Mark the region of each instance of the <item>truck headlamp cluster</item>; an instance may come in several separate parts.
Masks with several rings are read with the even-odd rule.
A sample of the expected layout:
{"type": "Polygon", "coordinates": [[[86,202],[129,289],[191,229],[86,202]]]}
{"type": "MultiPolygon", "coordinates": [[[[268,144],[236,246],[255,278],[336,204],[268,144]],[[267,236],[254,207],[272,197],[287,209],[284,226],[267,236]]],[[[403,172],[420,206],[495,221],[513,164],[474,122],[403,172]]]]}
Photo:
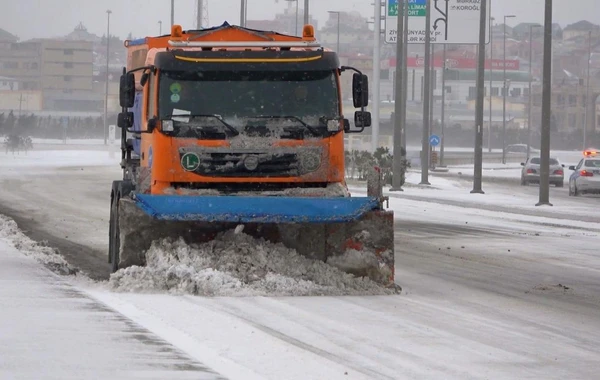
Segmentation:
{"type": "Polygon", "coordinates": [[[340,122],[341,121],[333,119],[335,120],[328,120],[327,123],[327,130],[330,132],[335,132],[340,130],[341,126],[340,122]]]}
{"type": "Polygon", "coordinates": [[[318,170],[321,165],[321,156],[316,152],[305,152],[300,155],[300,168],[303,173],[309,173],[318,170]]]}
{"type": "Polygon", "coordinates": [[[173,132],[174,130],[174,124],[172,120],[166,120],[162,121],[162,131],[167,132],[173,132]]]}

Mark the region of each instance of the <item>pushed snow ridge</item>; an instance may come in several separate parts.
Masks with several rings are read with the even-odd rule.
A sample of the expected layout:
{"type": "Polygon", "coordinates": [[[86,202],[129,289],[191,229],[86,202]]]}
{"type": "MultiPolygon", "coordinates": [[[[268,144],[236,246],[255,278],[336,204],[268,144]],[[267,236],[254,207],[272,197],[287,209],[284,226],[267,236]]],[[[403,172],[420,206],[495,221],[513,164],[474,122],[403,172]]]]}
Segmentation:
{"type": "Polygon", "coordinates": [[[111,275],[109,285],[114,291],[129,292],[163,292],[209,296],[331,296],[354,295],[385,295],[394,294],[394,290],[382,286],[366,278],[358,278],[323,262],[307,258],[280,244],[274,244],[263,239],[257,239],[242,232],[242,227],[221,233],[214,241],[198,245],[188,245],[181,240],[172,240],[166,239],[154,242],[146,255],[147,259],[146,267],[135,266],[122,269],[111,275]]]}

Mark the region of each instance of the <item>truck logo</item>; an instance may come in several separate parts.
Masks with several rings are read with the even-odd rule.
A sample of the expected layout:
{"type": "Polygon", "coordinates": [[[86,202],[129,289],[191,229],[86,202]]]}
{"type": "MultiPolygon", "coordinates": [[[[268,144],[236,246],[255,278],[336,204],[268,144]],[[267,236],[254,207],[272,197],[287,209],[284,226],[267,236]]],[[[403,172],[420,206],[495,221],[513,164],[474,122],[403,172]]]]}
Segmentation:
{"type": "Polygon", "coordinates": [[[196,170],[197,170],[200,165],[200,160],[197,154],[193,153],[187,153],[183,155],[181,160],[181,164],[184,170],[192,172],[196,170]]]}
{"type": "Polygon", "coordinates": [[[259,160],[258,156],[249,156],[244,159],[244,166],[247,170],[252,171],[256,170],[257,169],[259,164],[259,160]]]}

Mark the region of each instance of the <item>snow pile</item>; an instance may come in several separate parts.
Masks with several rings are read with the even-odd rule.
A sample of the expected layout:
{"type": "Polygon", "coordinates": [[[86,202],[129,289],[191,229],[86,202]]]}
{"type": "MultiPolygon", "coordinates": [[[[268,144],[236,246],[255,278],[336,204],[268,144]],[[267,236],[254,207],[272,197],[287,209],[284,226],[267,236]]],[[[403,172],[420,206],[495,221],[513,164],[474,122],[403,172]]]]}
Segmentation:
{"type": "Polygon", "coordinates": [[[285,247],[281,244],[273,244],[262,239],[256,239],[242,232],[241,228],[223,233],[211,242],[199,245],[187,245],[181,240],[163,240],[154,242],[147,254],[147,267],[135,266],[123,269],[111,275],[109,286],[116,291],[133,292],[148,292],[165,291],[178,294],[191,294],[205,296],[303,296],[380,295],[395,294],[394,290],[382,286],[368,279],[355,277],[323,262],[309,259],[300,255],[294,250],[285,247]]]}
{"type": "Polygon", "coordinates": [[[33,258],[37,261],[44,265],[57,274],[68,275],[76,274],[78,270],[67,263],[68,262],[52,248],[45,245],[45,243],[39,243],[32,240],[20,231],[15,221],[0,214],[0,238],[12,245],[19,251],[25,255],[33,258]]]}

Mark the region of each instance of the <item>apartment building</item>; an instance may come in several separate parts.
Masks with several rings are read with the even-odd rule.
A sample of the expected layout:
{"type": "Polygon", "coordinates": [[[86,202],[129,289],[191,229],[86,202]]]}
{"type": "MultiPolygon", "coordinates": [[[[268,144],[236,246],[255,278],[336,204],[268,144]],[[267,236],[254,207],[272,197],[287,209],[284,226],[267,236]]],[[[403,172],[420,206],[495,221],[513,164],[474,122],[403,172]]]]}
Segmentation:
{"type": "Polygon", "coordinates": [[[10,78],[19,83],[19,90],[40,93],[43,100],[43,108],[50,110],[94,110],[102,107],[102,99],[92,93],[93,85],[93,43],[84,41],[71,41],[47,39],[35,39],[22,42],[17,42],[16,38],[11,40],[5,38],[0,49],[0,76],[10,78]]]}

